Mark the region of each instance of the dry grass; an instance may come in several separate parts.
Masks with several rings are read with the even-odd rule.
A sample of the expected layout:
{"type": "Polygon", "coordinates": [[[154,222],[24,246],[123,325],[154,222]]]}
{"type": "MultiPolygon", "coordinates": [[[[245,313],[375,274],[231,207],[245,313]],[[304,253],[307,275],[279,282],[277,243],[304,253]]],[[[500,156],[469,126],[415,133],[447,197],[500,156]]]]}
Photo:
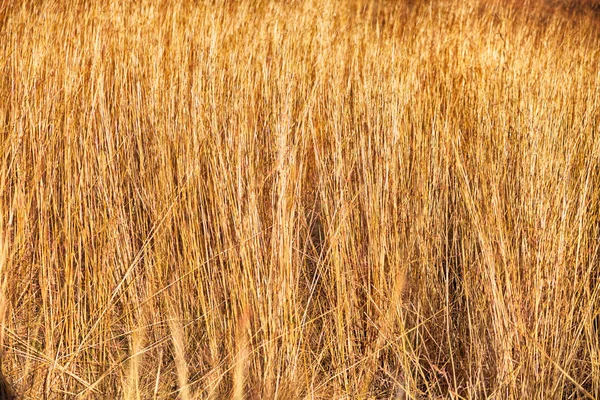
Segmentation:
{"type": "Polygon", "coordinates": [[[212,1],[32,1],[4,1],[0,7],[0,318],[4,373],[22,398],[184,398],[466,398],[537,399],[600,398],[600,19],[593,3],[453,1],[212,1]]]}

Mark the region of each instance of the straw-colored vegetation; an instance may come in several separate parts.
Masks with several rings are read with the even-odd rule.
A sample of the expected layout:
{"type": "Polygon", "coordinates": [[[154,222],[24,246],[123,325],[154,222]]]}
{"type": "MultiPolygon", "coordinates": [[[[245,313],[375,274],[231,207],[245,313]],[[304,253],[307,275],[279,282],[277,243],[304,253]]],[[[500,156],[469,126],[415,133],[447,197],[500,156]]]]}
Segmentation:
{"type": "Polygon", "coordinates": [[[0,7],[0,316],[3,371],[22,398],[170,399],[221,398],[436,398],[561,399],[600,398],[600,16],[593,3],[480,1],[216,1],[8,1],[0,7]]]}

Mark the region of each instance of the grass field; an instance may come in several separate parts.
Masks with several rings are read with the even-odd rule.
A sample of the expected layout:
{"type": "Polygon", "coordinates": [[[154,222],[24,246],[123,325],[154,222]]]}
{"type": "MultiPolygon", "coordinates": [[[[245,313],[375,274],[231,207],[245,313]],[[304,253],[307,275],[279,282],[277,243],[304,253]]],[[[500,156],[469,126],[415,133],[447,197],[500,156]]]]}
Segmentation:
{"type": "Polygon", "coordinates": [[[597,2],[477,0],[401,1],[380,0],[212,1],[5,1],[0,1],[0,330],[2,370],[13,390],[23,399],[364,399],[553,399],[600,398],[600,7],[597,2]]]}

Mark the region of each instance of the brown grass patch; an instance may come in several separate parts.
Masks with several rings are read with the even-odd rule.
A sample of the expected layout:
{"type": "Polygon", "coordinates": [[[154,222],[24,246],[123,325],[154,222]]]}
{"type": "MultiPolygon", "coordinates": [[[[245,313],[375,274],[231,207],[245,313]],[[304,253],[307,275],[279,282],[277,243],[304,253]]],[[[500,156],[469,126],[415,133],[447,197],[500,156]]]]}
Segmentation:
{"type": "Polygon", "coordinates": [[[0,10],[0,336],[5,374],[22,398],[394,398],[600,398],[600,116],[600,33],[595,3],[476,1],[399,2],[351,0],[332,4],[314,1],[106,1],[90,2],[40,1],[2,3],[0,10]]]}

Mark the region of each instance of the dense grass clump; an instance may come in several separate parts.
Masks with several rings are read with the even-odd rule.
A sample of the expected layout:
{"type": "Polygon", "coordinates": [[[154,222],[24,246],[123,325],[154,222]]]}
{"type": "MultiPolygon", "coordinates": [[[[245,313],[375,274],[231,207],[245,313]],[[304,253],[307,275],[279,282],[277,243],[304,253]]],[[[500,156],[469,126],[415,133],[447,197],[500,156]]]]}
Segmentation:
{"type": "Polygon", "coordinates": [[[593,1],[350,1],[32,1],[4,1],[0,9],[0,337],[4,375],[22,398],[221,399],[380,398],[559,399],[600,397],[600,11],[593,1]]]}

